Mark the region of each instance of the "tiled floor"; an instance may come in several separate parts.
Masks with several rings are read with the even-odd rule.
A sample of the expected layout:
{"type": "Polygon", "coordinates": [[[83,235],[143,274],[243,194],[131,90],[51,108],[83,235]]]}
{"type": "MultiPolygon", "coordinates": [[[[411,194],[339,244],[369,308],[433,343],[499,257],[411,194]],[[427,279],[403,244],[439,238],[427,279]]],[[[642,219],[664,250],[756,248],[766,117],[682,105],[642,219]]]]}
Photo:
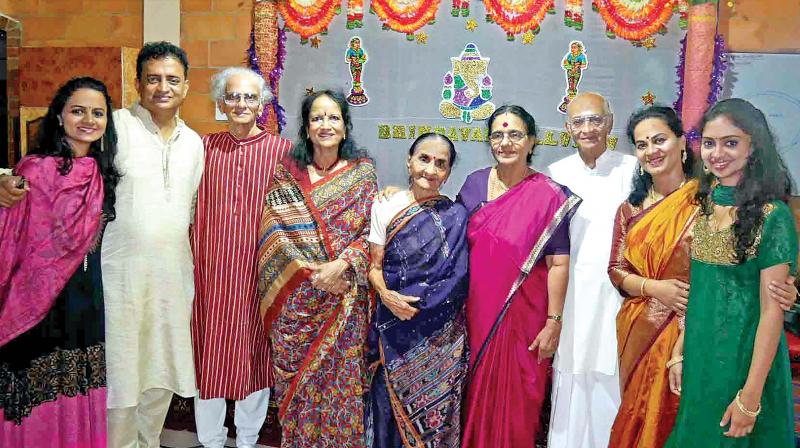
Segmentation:
{"type": "MultiPolygon", "coordinates": [[[[162,432],[161,439],[161,446],[164,448],[202,448],[198,441],[195,433],[187,431],[177,431],[166,429],[162,432]]],[[[235,447],[235,440],[229,438],[226,447],[235,447]]],[[[278,448],[258,444],[257,448],[278,448]]]]}

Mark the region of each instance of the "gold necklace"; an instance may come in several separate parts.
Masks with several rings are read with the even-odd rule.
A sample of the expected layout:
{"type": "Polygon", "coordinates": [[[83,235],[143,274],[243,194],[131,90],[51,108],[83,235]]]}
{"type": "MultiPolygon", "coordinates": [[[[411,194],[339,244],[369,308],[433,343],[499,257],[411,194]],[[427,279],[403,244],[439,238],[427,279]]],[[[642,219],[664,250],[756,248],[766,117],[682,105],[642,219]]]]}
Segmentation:
{"type": "Polygon", "coordinates": [[[489,174],[488,191],[488,200],[492,200],[497,198],[509,190],[509,188],[498,176],[496,167],[493,167],[489,174]]]}
{"type": "Polygon", "coordinates": [[[664,195],[661,194],[655,191],[653,186],[651,186],[648,191],[646,198],[646,201],[652,204],[664,198],[664,195]]]}
{"type": "MultiPolygon", "coordinates": [[[[511,189],[514,186],[509,186],[500,179],[497,170],[496,166],[491,169],[489,176],[487,196],[489,201],[496,199],[511,189]]],[[[526,173],[523,179],[533,173],[532,169],[528,168],[526,173]]]]}

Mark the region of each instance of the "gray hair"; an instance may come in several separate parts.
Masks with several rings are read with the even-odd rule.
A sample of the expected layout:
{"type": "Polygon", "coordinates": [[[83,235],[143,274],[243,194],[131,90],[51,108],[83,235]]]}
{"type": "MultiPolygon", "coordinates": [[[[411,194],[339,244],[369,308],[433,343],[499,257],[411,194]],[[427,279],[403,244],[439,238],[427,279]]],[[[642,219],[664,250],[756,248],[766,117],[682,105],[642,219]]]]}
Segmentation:
{"type": "Polygon", "coordinates": [[[256,80],[260,93],[259,97],[261,104],[265,104],[271,101],[273,97],[272,93],[264,78],[254,71],[248,68],[238,67],[227,67],[213,76],[211,84],[212,99],[216,102],[222,101],[226,92],[227,81],[233,76],[240,75],[247,75],[251,76],[256,80]]]}

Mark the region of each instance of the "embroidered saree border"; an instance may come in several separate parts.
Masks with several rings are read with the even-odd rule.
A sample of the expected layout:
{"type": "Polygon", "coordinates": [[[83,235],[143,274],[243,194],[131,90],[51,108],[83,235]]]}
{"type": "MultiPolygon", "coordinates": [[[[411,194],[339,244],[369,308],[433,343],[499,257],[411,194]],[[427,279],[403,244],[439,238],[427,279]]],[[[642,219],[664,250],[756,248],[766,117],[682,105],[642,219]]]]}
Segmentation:
{"type": "Polygon", "coordinates": [[[514,295],[527,278],[536,262],[540,260],[543,251],[549,241],[562,222],[569,214],[572,210],[580,204],[581,200],[577,195],[570,195],[554,214],[550,222],[540,236],[530,252],[526,260],[520,268],[520,274],[512,285],[509,292],[506,297],[504,304],[490,331],[477,354],[470,373],[470,376],[476,371],[489,344],[497,330],[513,300],[514,295]]]}

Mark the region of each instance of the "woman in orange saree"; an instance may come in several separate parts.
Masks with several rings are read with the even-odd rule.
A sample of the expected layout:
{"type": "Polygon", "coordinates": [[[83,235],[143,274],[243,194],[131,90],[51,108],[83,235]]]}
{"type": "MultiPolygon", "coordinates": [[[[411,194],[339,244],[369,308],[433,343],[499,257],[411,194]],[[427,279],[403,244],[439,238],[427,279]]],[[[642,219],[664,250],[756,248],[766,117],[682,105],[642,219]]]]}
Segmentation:
{"type": "MultiPolygon", "coordinates": [[[[674,425],[679,403],[682,347],[680,342],[689,292],[690,250],[694,225],[699,207],[694,198],[698,188],[697,180],[688,178],[692,169],[693,158],[684,138],[681,122],[674,110],[661,106],[652,106],[632,114],[627,126],[627,135],[634,146],[640,165],[634,180],[634,189],[627,201],[620,205],[617,213],[608,272],[612,282],[626,298],[617,316],[617,331],[622,398],[622,402],[612,429],[609,447],[638,447],[659,448],[664,445],[674,425]],[[673,373],[671,382],[668,362],[672,365],[673,373]]],[[[796,292],[787,284],[774,299],[791,304],[796,292]]]]}
{"type": "Polygon", "coordinates": [[[619,206],[615,223],[611,257],[608,270],[612,283],[627,297],[617,316],[617,332],[622,393],[622,403],[612,429],[609,447],[661,447],[671,431],[677,411],[679,396],[670,392],[668,370],[664,367],[670,358],[683,326],[683,317],[688,302],[691,231],[698,209],[693,199],[697,189],[697,180],[685,181],[691,169],[692,153],[687,148],[680,120],[671,108],[655,106],[636,112],[629,120],[626,132],[635,147],[640,166],[634,182],[634,190],[627,201],[619,206]]]}

